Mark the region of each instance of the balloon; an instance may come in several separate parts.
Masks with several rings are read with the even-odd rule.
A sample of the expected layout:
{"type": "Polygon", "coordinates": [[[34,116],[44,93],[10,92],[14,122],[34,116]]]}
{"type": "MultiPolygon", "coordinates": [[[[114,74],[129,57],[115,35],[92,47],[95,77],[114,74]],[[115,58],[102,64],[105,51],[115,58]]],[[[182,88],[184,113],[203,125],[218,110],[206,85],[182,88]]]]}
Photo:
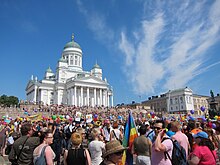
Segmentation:
{"type": "Polygon", "coordinates": [[[205,117],[206,116],[202,116],[202,121],[205,122],[207,121],[205,117]]]}
{"type": "Polygon", "coordinates": [[[118,119],[119,120],[123,119],[122,118],[119,114],[118,119]]]}
{"type": "Polygon", "coordinates": [[[71,118],[70,117],[69,115],[66,115],[66,118],[67,120],[71,118]]]}
{"type": "Polygon", "coordinates": [[[193,114],[194,114],[195,111],[194,110],[190,110],[190,113],[193,114]]]}
{"type": "Polygon", "coordinates": [[[56,120],[57,116],[55,115],[53,115],[52,118],[54,120],[56,120]]]}
{"type": "Polygon", "coordinates": [[[154,112],[150,112],[150,115],[154,115],[154,112]]]}
{"type": "Polygon", "coordinates": [[[7,116],[2,116],[2,119],[5,119],[6,117],[7,116]]]}
{"type": "Polygon", "coordinates": [[[94,114],[94,118],[97,118],[99,116],[96,114],[94,114]]]}
{"type": "Polygon", "coordinates": [[[205,111],[205,107],[203,106],[199,109],[203,112],[205,111]]]}
{"type": "Polygon", "coordinates": [[[212,123],[212,128],[215,129],[216,128],[216,124],[214,123],[212,123]]]}

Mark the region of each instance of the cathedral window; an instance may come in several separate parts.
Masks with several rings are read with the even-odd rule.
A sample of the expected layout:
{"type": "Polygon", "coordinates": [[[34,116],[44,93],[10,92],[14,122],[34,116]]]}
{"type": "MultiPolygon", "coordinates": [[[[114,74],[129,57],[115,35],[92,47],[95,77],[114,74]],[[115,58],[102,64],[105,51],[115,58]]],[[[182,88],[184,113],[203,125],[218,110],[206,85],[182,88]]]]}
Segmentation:
{"type": "Polygon", "coordinates": [[[77,65],[78,59],[76,55],[75,58],[75,65],[77,65]]]}

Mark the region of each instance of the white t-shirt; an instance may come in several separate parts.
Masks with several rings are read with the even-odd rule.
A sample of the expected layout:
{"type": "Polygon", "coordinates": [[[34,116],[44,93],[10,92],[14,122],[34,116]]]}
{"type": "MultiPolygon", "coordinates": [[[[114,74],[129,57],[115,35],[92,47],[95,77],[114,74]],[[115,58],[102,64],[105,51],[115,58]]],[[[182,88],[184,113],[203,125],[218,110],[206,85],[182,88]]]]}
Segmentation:
{"type": "Polygon", "coordinates": [[[112,131],[113,137],[112,135],[112,140],[117,140],[118,139],[119,141],[120,139],[120,133],[121,133],[119,129],[113,129],[112,131]],[[113,132],[114,130],[115,134],[113,132]],[[116,134],[116,137],[115,136],[116,134]],[[116,138],[117,137],[117,139],[116,138]]]}
{"type": "Polygon", "coordinates": [[[103,152],[105,148],[105,144],[102,141],[94,140],[93,141],[89,143],[88,148],[90,152],[91,156],[91,161],[92,165],[97,165],[101,163],[103,161],[102,156],[102,152],[103,152]]]}

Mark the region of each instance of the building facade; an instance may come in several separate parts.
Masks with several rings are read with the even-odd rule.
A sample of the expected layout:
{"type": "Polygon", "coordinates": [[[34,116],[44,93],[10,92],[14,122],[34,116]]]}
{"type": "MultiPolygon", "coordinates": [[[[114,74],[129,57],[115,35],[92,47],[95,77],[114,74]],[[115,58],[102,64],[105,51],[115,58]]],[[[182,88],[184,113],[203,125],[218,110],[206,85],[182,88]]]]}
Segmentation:
{"type": "Polygon", "coordinates": [[[184,88],[176,89],[174,90],[170,90],[166,93],[159,96],[153,96],[148,98],[148,100],[142,102],[143,105],[147,105],[151,107],[151,108],[156,114],[160,114],[163,115],[164,113],[179,114],[185,114],[190,113],[190,110],[194,110],[196,115],[202,115],[201,109],[200,111],[201,106],[204,106],[207,110],[209,106],[208,105],[207,99],[209,98],[208,96],[194,95],[192,90],[190,88],[186,87],[184,88]]]}
{"type": "Polygon", "coordinates": [[[195,115],[196,115],[200,116],[206,114],[204,113],[208,113],[209,103],[208,104],[208,99],[210,98],[209,96],[205,96],[193,94],[193,99],[194,107],[195,115]],[[202,106],[205,107],[205,112],[202,112],[201,109],[202,106]]]}
{"type": "Polygon", "coordinates": [[[74,41],[74,36],[72,36],[72,40],[65,45],[60,59],[58,60],[55,74],[49,67],[46,71],[43,79],[39,81],[36,77],[31,76],[26,88],[26,93],[27,101],[31,101],[50,105],[53,104],[61,104],[79,106],[113,106],[113,90],[107,81],[107,79],[102,77],[102,70],[96,61],[96,63],[90,71],[83,71],[82,64],[83,60],[83,53],[81,48],[79,44],[74,41]]]}

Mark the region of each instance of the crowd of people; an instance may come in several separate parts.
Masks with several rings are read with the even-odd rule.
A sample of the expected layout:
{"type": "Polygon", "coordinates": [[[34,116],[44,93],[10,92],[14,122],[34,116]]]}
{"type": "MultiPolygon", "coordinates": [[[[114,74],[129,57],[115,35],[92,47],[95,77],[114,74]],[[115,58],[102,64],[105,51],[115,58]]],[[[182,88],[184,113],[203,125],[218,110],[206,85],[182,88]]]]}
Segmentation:
{"type": "MultiPolygon", "coordinates": [[[[37,164],[48,165],[70,165],[74,164],[85,165],[107,165],[122,164],[123,160],[123,153],[129,152],[134,159],[133,163],[137,165],[169,165],[174,164],[175,158],[174,152],[176,149],[176,144],[180,146],[182,151],[179,160],[181,156],[185,157],[186,161],[185,163],[191,165],[211,165],[220,164],[219,160],[220,152],[220,125],[218,121],[205,120],[192,120],[186,117],[184,121],[181,117],[160,118],[152,115],[149,118],[148,114],[133,111],[133,115],[137,132],[137,136],[132,143],[131,147],[124,145],[124,140],[128,115],[132,112],[126,109],[122,110],[102,108],[97,108],[92,110],[87,107],[81,108],[71,108],[53,107],[49,109],[37,110],[33,110],[36,114],[42,111],[48,111],[50,116],[41,116],[41,119],[37,118],[31,118],[19,116],[5,123],[3,119],[0,123],[0,139],[1,155],[8,155],[8,159],[13,164],[39,165],[37,164]],[[92,114],[92,119],[87,120],[86,115],[92,114]],[[81,116],[76,116],[77,112],[80,112],[81,116]]],[[[24,112],[31,112],[23,109],[24,112]]]]}

